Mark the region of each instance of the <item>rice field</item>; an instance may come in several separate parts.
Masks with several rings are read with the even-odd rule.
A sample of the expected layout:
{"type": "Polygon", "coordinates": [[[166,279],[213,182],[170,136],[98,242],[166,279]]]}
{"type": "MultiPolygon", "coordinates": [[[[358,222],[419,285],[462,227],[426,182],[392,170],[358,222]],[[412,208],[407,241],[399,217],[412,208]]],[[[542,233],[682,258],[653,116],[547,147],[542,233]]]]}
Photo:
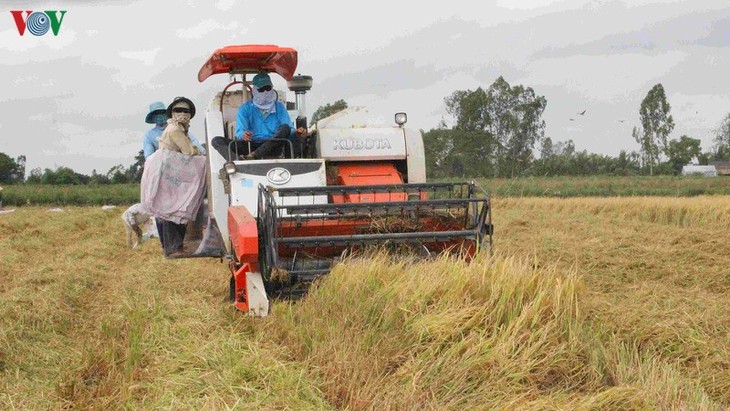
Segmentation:
{"type": "Polygon", "coordinates": [[[658,410],[724,410],[730,406],[730,196],[689,197],[541,198],[497,198],[493,201],[496,253],[469,264],[442,258],[432,261],[395,261],[380,254],[340,265],[301,302],[275,304],[273,315],[265,319],[244,318],[227,304],[228,271],[219,260],[165,260],[155,239],[134,250],[125,248],[119,208],[105,211],[98,207],[66,207],[64,213],[46,213],[47,207],[21,207],[13,214],[0,215],[0,409],[160,409],[369,410],[373,409],[658,410]]]}
{"type": "MultiPolygon", "coordinates": [[[[690,197],[706,195],[730,195],[730,180],[726,177],[709,178],[693,176],[631,176],[627,177],[609,176],[572,176],[568,177],[527,177],[495,179],[478,178],[474,181],[485,190],[497,197],[555,197],[559,198],[600,196],[600,197],[661,196],[690,197]]],[[[53,205],[66,206],[75,205],[80,206],[112,204],[117,205],[132,204],[139,201],[140,195],[139,184],[79,185],[50,185],[25,184],[3,186],[3,201],[6,206],[24,206],[53,205]]]]}

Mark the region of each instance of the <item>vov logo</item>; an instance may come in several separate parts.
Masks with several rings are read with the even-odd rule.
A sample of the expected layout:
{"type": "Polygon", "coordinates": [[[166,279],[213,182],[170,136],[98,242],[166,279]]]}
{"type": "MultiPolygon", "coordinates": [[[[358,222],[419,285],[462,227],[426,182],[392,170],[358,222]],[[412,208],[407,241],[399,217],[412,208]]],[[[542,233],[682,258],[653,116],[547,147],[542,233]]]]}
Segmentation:
{"type": "Polygon", "coordinates": [[[57,36],[67,10],[55,11],[57,10],[36,11],[26,10],[24,19],[22,10],[10,10],[13,17],[20,36],[24,35],[26,30],[35,36],[41,36],[46,34],[50,28],[55,36],[57,36]],[[58,14],[60,12],[60,18],[58,14]]]}

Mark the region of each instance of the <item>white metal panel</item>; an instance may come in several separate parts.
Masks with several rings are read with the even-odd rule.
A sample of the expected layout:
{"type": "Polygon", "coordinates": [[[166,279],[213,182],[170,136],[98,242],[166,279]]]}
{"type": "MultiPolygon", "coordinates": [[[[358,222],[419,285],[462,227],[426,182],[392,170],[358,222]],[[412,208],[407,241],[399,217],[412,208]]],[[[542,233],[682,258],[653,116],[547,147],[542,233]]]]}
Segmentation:
{"type": "Polygon", "coordinates": [[[249,308],[248,315],[251,316],[256,316],[263,317],[268,315],[269,311],[269,304],[261,274],[254,272],[246,272],[246,284],[249,308]]]}
{"type": "Polygon", "coordinates": [[[340,111],[330,116],[317,120],[317,127],[320,129],[327,129],[370,128],[386,128],[394,125],[394,118],[390,115],[385,116],[381,113],[373,111],[369,108],[360,106],[353,106],[340,111]]]}
{"type": "MultiPolygon", "coordinates": [[[[258,160],[236,161],[235,164],[248,165],[265,165],[267,170],[280,169],[289,170],[295,165],[311,164],[317,166],[313,171],[301,174],[291,173],[289,180],[282,184],[274,184],[265,173],[255,174],[240,172],[230,176],[231,194],[231,205],[244,205],[255,218],[258,212],[258,189],[259,185],[281,188],[286,187],[321,187],[326,185],[326,175],[324,161],[317,159],[275,159],[271,160],[258,160]]],[[[282,200],[276,195],[277,204],[284,205],[305,204],[327,204],[327,196],[314,196],[286,197],[282,200]]]]}
{"type": "Polygon", "coordinates": [[[390,160],[406,158],[406,147],[403,130],[397,127],[391,128],[361,128],[339,129],[319,128],[318,133],[318,143],[319,157],[329,160],[345,161],[360,160],[390,160]]]}
{"type": "Polygon", "coordinates": [[[210,183],[208,189],[208,200],[209,208],[216,220],[220,232],[226,246],[227,251],[231,253],[231,247],[228,234],[227,216],[229,203],[227,194],[225,193],[223,183],[219,178],[225,159],[212,146],[211,141],[213,137],[219,136],[223,136],[223,119],[221,113],[217,108],[217,99],[214,99],[211,105],[216,105],[213,109],[209,106],[205,114],[206,142],[209,172],[210,183]]]}
{"type": "Polygon", "coordinates": [[[405,129],[405,142],[407,149],[407,163],[408,183],[425,183],[427,178],[426,174],[425,155],[423,139],[421,132],[413,129],[405,129]]]}

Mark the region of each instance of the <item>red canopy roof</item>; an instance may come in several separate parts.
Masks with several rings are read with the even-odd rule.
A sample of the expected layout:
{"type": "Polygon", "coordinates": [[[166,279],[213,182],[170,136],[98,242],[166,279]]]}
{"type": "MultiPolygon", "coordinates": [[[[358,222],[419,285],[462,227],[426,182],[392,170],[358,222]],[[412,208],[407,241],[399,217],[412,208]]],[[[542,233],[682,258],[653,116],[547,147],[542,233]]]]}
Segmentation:
{"type": "Polygon", "coordinates": [[[198,80],[202,82],[212,75],[223,73],[244,73],[275,72],[287,80],[291,80],[297,67],[297,51],[291,48],[285,48],[274,45],[235,45],[217,49],[201,68],[198,74],[198,80]]]}

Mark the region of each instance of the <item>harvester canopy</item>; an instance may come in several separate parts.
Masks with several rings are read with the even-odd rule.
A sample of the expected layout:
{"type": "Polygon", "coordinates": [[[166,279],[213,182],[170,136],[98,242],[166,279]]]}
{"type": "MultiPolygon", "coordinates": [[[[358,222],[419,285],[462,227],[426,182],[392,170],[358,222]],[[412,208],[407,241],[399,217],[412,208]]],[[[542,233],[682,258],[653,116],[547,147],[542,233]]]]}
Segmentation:
{"type": "Polygon", "coordinates": [[[234,45],[217,49],[203,65],[198,74],[198,81],[202,82],[212,75],[221,73],[238,74],[254,74],[262,71],[275,72],[287,80],[291,80],[297,67],[297,51],[291,48],[286,48],[273,45],[234,45]]]}

